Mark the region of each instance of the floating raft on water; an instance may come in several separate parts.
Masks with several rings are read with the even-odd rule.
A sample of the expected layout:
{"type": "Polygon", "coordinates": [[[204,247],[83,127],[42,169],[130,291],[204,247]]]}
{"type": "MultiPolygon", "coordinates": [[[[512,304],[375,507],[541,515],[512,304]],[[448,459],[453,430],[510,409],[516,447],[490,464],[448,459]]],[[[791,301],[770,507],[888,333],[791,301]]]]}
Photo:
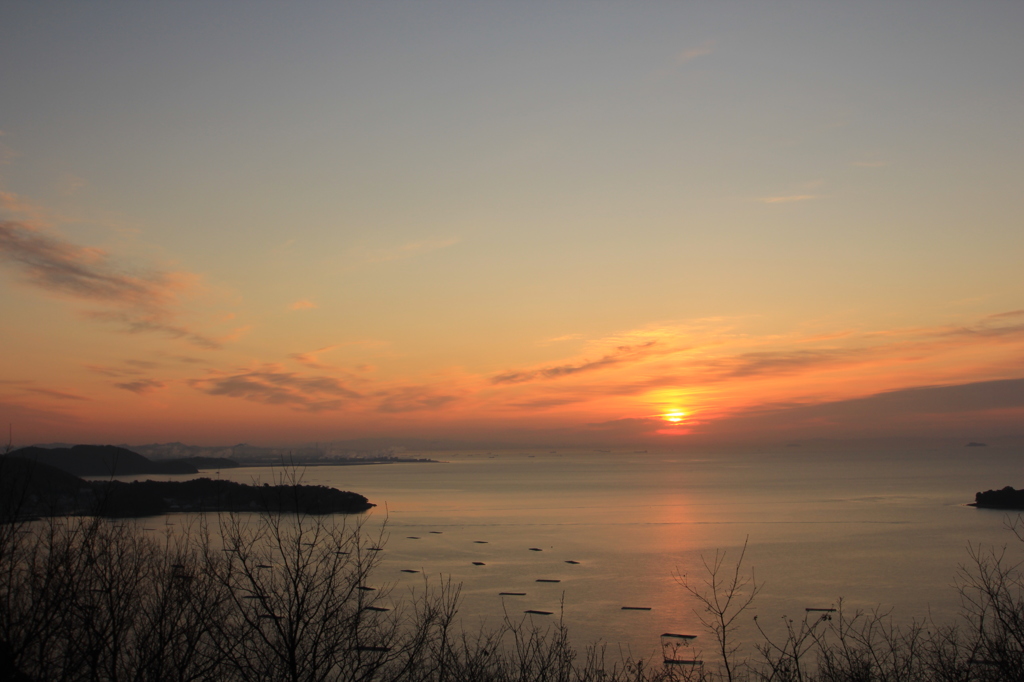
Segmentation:
{"type": "Polygon", "coordinates": [[[662,633],[661,637],[666,638],[692,640],[698,637],[695,635],[691,635],[672,633],[662,633]]]}
{"type": "Polygon", "coordinates": [[[524,596],[527,594],[524,592],[501,592],[500,591],[499,596],[524,596]]]}
{"type": "Polygon", "coordinates": [[[620,608],[623,610],[647,611],[651,611],[653,607],[644,607],[628,606],[624,606],[620,608]]]}
{"type": "Polygon", "coordinates": [[[540,610],[536,610],[530,609],[523,612],[527,614],[546,615],[552,615],[553,612],[540,610]]]}
{"type": "Polygon", "coordinates": [[[534,551],[539,552],[544,550],[541,548],[532,547],[528,549],[530,550],[528,551],[534,551]]]}
{"type": "Polygon", "coordinates": [[[702,666],[704,661],[696,659],[675,659],[665,658],[663,662],[666,665],[679,665],[702,666]]]}
{"type": "Polygon", "coordinates": [[[417,536],[407,536],[406,540],[407,539],[415,539],[417,540],[421,538],[417,536]]]}
{"type": "Polygon", "coordinates": [[[443,532],[439,531],[429,531],[430,534],[443,534],[443,532]]]}
{"type": "Polygon", "coordinates": [[[836,612],[837,608],[819,608],[809,607],[805,609],[805,612],[818,612],[831,613],[836,612]]]}
{"type": "Polygon", "coordinates": [[[559,583],[561,579],[537,579],[536,582],[543,583],[559,583]]]}
{"type": "Polygon", "coordinates": [[[483,566],[486,564],[483,562],[475,561],[471,564],[478,566],[483,566]]]}
{"type": "Polygon", "coordinates": [[[566,560],[564,563],[576,565],[580,564],[580,562],[575,560],[566,560]]]}
{"type": "Polygon", "coordinates": [[[381,612],[385,612],[390,611],[390,608],[385,607],[371,606],[367,606],[363,609],[369,611],[381,612]]]}
{"type": "Polygon", "coordinates": [[[420,572],[419,571],[414,569],[401,569],[401,572],[406,573],[411,573],[415,574],[420,572]]]}
{"type": "Polygon", "coordinates": [[[476,544],[488,544],[488,541],[484,541],[476,540],[478,541],[473,541],[475,545],[476,544]]]}
{"type": "Polygon", "coordinates": [[[364,591],[376,591],[376,588],[367,586],[357,586],[357,589],[364,591]]]}

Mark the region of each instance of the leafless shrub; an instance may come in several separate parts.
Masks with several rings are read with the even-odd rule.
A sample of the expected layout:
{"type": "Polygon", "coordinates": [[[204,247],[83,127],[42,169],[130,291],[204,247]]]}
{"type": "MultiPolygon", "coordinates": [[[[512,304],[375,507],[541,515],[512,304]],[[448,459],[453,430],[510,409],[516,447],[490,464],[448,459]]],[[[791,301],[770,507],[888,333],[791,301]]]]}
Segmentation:
{"type": "Polygon", "coordinates": [[[743,571],[743,564],[749,540],[745,540],[736,562],[730,567],[726,566],[727,552],[716,550],[713,559],[701,555],[704,571],[698,582],[685,574],[676,574],[676,581],[701,605],[695,612],[706,631],[712,634],[721,663],[721,678],[733,682],[738,672],[745,664],[744,660],[735,658],[740,648],[734,637],[739,618],[750,608],[760,589],[752,571],[748,577],[743,571]]]}

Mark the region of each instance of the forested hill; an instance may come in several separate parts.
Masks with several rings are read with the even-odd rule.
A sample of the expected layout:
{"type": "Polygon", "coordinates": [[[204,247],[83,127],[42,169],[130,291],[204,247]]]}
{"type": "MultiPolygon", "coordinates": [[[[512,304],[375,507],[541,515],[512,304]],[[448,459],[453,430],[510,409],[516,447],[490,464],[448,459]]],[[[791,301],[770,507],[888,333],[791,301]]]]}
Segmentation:
{"type": "Polygon", "coordinates": [[[49,465],[78,476],[107,476],[153,474],[195,474],[200,471],[195,464],[185,460],[153,461],[128,449],[111,445],[76,445],[69,448],[44,448],[33,446],[20,449],[10,455],[49,465]]]}
{"type": "Polygon", "coordinates": [[[180,511],[196,512],[217,511],[237,512],[260,511],[318,514],[357,513],[366,511],[374,506],[362,495],[323,486],[297,485],[247,485],[224,480],[202,478],[184,481],[149,481],[128,483],[116,481],[88,481],[36,460],[8,455],[0,457],[0,523],[35,517],[78,514],[121,517],[149,516],[180,511]]]}
{"type": "Polygon", "coordinates": [[[976,497],[974,506],[981,508],[987,508],[1007,510],[1015,510],[1024,511],[1024,489],[1018,491],[1009,485],[999,490],[991,490],[976,493],[976,497]]]}

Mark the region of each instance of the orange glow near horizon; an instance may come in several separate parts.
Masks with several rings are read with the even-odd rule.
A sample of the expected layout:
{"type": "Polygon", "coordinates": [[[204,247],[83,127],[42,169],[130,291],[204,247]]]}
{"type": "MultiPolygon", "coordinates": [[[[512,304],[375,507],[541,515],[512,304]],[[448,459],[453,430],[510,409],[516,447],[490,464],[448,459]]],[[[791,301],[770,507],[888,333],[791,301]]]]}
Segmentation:
{"type": "MultiPolygon", "coordinates": [[[[687,325],[650,327],[591,341],[574,354],[550,353],[544,364],[494,364],[491,372],[442,371],[396,366],[388,349],[354,349],[354,363],[331,346],[284,346],[273,362],[247,363],[227,342],[217,351],[193,350],[179,358],[166,349],[150,364],[107,357],[102,330],[78,335],[77,363],[38,373],[32,383],[8,382],[1,390],[19,441],[137,442],[187,440],[205,443],[282,443],[384,436],[477,439],[534,437],[522,434],[565,433],[582,441],[655,441],[672,436],[730,438],[738,434],[821,433],[861,430],[865,420],[854,411],[843,412],[842,403],[890,392],[1004,379],[1024,350],[1024,312],[990,316],[963,327],[893,329],[857,334],[736,335],[727,326],[695,328],[687,325]],[[833,416],[813,412],[815,406],[839,405],[833,416]]],[[[872,423],[927,431],[937,418],[952,424],[948,416],[900,416],[883,407],[872,423]]],[[[1016,419],[1017,408],[964,404],[962,423],[1016,419]]]]}
{"type": "Polygon", "coordinates": [[[508,445],[647,445],[676,449],[722,444],[953,434],[967,442],[1021,432],[1024,419],[1024,282],[1018,147],[988,141],[1018,140],[1024,3],[944,11],[935,31],[918,32],[915,12],[862,11],[842,3],[783,19],[749,0],[741,11],[666,2],[617,29],[615,52],[596,30],[611,17],[604,3],[539,12],[524,3],[439,3],[416,21],[398,22],[379,3],[317,3],[322,10],[288,13],[296,29],[281,35],[274,6],[238,14],[226,3],[104,5],[5,3],[0,68],[5,90],[0,136],[0,309],[5,324],[0,365],[0,425],[8,424],[15,444],[174,442],[281,446],[370,438],[508,445]],[[835,36],[835,50],[817,50],[821,36],[835,36]],[[892,93],[892,106],[880,107],[876,92],[892,93]],[[863,42],[872,44],[871,64],[861,59],[863,42]],[[970,104],[985,101],[983,122],[970,104]],[[64,40],[69,25],[82,40],[64,40]]]}

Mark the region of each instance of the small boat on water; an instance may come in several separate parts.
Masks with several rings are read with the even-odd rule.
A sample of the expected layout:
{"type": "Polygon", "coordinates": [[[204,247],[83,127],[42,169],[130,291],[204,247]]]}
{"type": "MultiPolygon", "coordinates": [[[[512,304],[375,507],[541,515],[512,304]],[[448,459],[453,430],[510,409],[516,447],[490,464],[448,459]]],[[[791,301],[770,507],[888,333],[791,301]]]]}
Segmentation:
{"type": "Polygon", "coordinates": [[[482,566],[487,565],[483,562],[475,561],[471,564],[478,566],[482,566]]]}
{"type": "Polygon", "coordinates": [[[524,596],[527,594],[524,592],[501,592],[500,591],[499,596],[524,596]]]}
{"type": "Polygon", "coordinates": [[[536,582],[543,583],[559,583],[561,579],[537,579],[536,582]]]}
{"type": "Polygon", "coordinates": [[[486,541],[482,541],[476,540],[478,541],[473,541],[475,545],[476,544],[488,544],[488,542],[486,541]]]}
{"type": "Polygon", "coordinates": [[[649,611],[651,611],[653,607],[646,607],[626,606],[622,606],[621,609],[622,610],[649,611]]]}
{"type": "Polygon", "coordinates": [[[540,610],[536,610],[530,609],[523,612],[527,614],[546,615],[552,615],[553,612],[540,610]]]}
{"type": "Polygon", "coordinates": [[[702,666],[704,661],[694,658],[678,658],[679,653],[688,653],[691,641],[696,639],[697,635],[691,635],[665,632],[661,636],[661,642],[664,665],[702,666]]]}
{"type": "Polygon", "coordinates": [[[538,552],[543,551],[543,549],[534,547],[529,548],[529,551],[533,551],[538,552]]]}
{"type": "Polygon", "coordinates": [[[420,572],[420,571],[413,569],[401,569],[401,572],[406,573],[410,573],[415,574],[420,572]]]}
{"type": "Polygon", "coordinates": [[[564,563],[575,565],[581,564],[580,563],[580,562],[575,560],[566,560],[564,563]]]}

